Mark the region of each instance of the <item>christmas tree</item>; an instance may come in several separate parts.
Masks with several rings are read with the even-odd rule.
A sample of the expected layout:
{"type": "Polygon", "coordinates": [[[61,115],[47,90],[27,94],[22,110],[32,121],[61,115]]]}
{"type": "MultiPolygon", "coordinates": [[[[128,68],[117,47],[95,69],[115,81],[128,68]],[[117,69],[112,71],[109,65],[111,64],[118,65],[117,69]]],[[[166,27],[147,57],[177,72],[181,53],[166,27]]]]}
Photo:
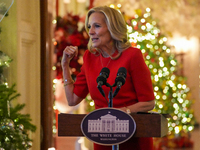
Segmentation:
{"type": "Polygon", "coordinates": [[[154,88],[156,100],[156,104],[155,111],[165,114],[167,113],[174,117],[169,120],[169,131],[178,134],[182,130],[191,131],[195,122],[192,109],[191,110],[191,105],[193,102],[193,100],[190,100],[190,90],[187,86],[185,82],[186,82],[186,78],[178,74],[178,63],[174,56],[171,52],[170,47],[166,45],[167,39],[160,31],[156,21],[152,19],[150,12],[150,8],[147,8],[145,13],[142,13],[141,10],[136,10],[136,15],[132,18],[127,21],[128,23],[127,27],[128,29],[128,33],[129,41],[131,41],[132,45],[137,47],[141,50],[144,55],[146,63],[150,70],[154,88]]]}
{"type": "Polygon", "coordinates": [[[32,147],[32,141],[28,136],[29,131],[35,132],[36,128],[33,124],[30,123],[31,119],[29,114],[22,114],[18,112],[23,109],[25,105],[26,104],[17,104],[17,105],[13,107],[10,102],[19,96],[15,89],[14,91],[15,84],[11,87],[6,86],[8,85],[2,84],[0,86],[0,149],[3,150],[16,150],[18,149],[22,150],[26,150],[32,147]]]}
{"type": "Polygon", "coordinates": [[[190,99],[190,95],[191,95],[189,87],[187,87],[186,82],[186,78],[182,75],[181,70],[176,59],[174,54],[171,53],[171,49],[167,44],[167,38],[159,29],[159,27],[156,22],[152,17],[150,8],[147,8],[144,14],[141,9],[136,10],[135,17],[130,17],[126,16],[127,22],[128,34],[129,40],[132,44],[134,46],[140,49],[144,55],[145,61],[150,70],[154,89],[154,93],[156,100],[156,105],[154,111],[164,114],[169,114],[173,117],[168,120],[169,134],[174,135],[178,135],[182,136],[181,133],[186,133],[194,130],[195,120],[191,106],[194,101],[190,99]]]}
{"type": "Polygon", "coordinates": [[[21,95],[13,88],[15,88],[15,84],[13,84],[10,88],[8,85],[6,78],[3,73],[4,69],[7,68],[12,60],[9,56],[7,56],[4,52],[0,51],[0,149],[3,150],[26,150],[32,147],[32,141],[29,137],[28,134],[31,132],[35,132],[36,128],[36,126],[31,123],[31,119],[29,114],[21,114],[20,112],[25,106],[25,104],[16,104],[15,106],[11,105],[11,101],[15,99],[21,95]]]}

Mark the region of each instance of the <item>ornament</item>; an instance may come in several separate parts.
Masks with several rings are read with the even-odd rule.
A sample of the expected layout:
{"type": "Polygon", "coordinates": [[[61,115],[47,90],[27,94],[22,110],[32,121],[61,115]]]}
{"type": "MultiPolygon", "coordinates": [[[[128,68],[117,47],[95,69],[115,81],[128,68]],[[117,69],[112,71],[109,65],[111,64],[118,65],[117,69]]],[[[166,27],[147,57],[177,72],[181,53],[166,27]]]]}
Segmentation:
{"type": "Polygon", "coordinates": [[[0,126],[0,130],[14,130],[14,123],[11,119],[5,118],[1,121],[0,126]]]}
{"type": "Polygon", "coordinates": [[[22,145],[25,145],[26,144],[24,140],[22,143],[22,145]]]}
{"type": "Polygon", "coordinates": [[[31,148],[32,146],[32,142],[30,141],[28,141],[25,145],[26,148],[31,148]]]}
{"type": "Polygon", "coordinates": [[[20,124],[17,126],[19,130],[23,131],[24,129],[24,128],[23,124],[20,124]]]}
{"type": "Polygon", "coordinates": [[[5,142],[10,142],[10,138],[9,137],[5,137],[5,142]]]}

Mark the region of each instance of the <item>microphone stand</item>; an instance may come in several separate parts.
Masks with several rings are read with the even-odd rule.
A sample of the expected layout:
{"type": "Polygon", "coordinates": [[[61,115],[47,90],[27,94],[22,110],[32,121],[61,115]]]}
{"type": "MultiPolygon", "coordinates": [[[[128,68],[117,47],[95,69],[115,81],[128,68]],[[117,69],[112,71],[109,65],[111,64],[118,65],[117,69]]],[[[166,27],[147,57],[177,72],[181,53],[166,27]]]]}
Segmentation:
{"type": "Polygon", "coordinates": [[[110,89],[108,97],[109,100],[108,107],[113,107],[113,100],[112,87],[110,87],[110,89]]]}
{"type": "MultiPolygon", "coordinates": [[[[106,86],[109,87],[110,87],[110,89],[108,97],[109,100],[108,107],[111,107],[112,109],[113,105],[113,87],[112,89],[113,85],[112,87],[109,83],[106,83],[106,86]]],[[[119,150],[119,145],[112,145],[112,150],[119,150]]]]}
{"type": "MultiPolygon", "coordinates": [[[[110,90],[108,96],[109,100],[108,105],[108,107],[113,107],[113,97],[115,97],[118,92],[123,84],[124,84],[127,72],[126,68],[123,67],[119,68],[117,75],[117,79],[116,77],[115,82],[112,86],[108,83],[107,84],[107,79],[109,75],[110,72],[108,68],[107,69],[106,67],[102,69],[100,73],[100,77],[99,75],[97,79],[98,86],[97,86],[101,94],[105,97],[105,95],[102,88],[100,87],[103,85],[107,85],[105,86],[110,87],[110,90]],[[117,87],[114,93],[113,92],[113,88],[111,88],[116,86],[117,83],[117,87]],[[99,85],[100,80],[102,83],[102,85],[99,85]],[[117,82],[120,81],[120,83],[117,82]]],[[[112,150],[119,150],[119,145],[112,145],[112,150]]]]}

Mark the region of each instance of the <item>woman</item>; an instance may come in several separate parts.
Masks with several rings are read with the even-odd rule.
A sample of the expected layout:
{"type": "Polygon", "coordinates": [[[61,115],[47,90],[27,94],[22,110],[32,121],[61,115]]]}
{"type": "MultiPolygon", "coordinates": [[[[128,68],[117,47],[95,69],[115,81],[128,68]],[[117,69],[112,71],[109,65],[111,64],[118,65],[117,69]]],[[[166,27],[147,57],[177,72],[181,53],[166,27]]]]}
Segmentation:
{"type": "MultiPolygon", "coordinates": [[[[126,24],[122,15],[116,10],[112,8],[104,6],[105,7],[97,7],[90,9],[86,17],[85,27],[90,37],[88,48],[83,57],[84,62],[80,72],[77,76],[75,84],[70,75],[69,64],[71,59],[78,54],[78,47],[68,46],[64,49],[62,63],[65,91],[69,106],[74,106],[81,102],[87,95],[89,93],[94,101],[96,109],[106,107],[108,107],[108,103],[98,90],[96,80],[102,68],[106,67],[110,70],[110,74],[107,80],[108,84],[114,84],[119,67],[125,67],[127,71],[126,81],[118,93],[113,99],[113,107],[114,107],[126,112],[145,112],[153,109],[155,104],[150,72],[144,61],[142,54],[140,50],[132,47],[127,38],[127,31],[126,24]]],[[[121,150],[153,150],[152,138],[132,138],[119,146],[121,150]]],[[[111,150],[112,146],[102,146],[94,143],[94,150],[111,150]]],[[[106,96],[108,95],[110,88],[105,86],[102,86],[106,96]]]]}

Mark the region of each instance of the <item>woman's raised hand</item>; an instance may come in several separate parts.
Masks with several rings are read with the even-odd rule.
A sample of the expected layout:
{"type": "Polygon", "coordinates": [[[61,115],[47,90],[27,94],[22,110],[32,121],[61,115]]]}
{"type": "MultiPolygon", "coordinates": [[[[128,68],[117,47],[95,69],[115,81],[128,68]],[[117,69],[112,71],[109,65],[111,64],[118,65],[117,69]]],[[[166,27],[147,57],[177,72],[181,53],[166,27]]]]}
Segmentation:
{"type": "Polygon", "coordinates": [[[63,53],[62,62],[61,61],[62,65],[63,66],[67,64],[69,65],[70,60],[75,56],[79,55],[78,54],[78,47],[76,46],[68,46],[64,49],[63,53]]]}

